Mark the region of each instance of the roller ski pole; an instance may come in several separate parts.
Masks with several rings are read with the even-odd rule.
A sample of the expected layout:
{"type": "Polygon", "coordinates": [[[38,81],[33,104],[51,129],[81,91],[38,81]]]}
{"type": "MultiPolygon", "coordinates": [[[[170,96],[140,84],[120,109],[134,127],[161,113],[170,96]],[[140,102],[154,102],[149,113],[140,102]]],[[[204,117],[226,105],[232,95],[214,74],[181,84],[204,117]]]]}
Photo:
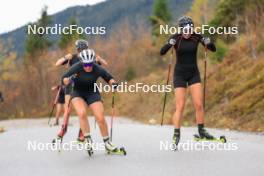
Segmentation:
{"type": "Polygon", "coordinates": [[[115,108],[114,110],[115,106],[115,92],[114,90],[112,97],[112,114],[111,119],[110,134],[110,141],[112,141],[113,137],[113,123],[115,112],[115,108]]]}
{"type": "Polygon", "coordinates": [[[203,95],[203,104],[205,110],[206,101],[205,98],[206,100],[206,85],[207,71],[207,48],[205,45],[205,53],[203,54],[205,54],[204,58],[205,56],[204,61],[204,80],[203,95]]]}
{"type": "MultiPolygon", "coordinates": [[[[171,50],[171,55],[168,68],[168,73],[166,83],[166,87],[169,83],[169,82],[171,71],[172,62],[173,54],[173,47],[171,50]]],[[[167,94],[169,93],[165,92],[163,105],[162,114],[161,123],[161,127],[163,125],[164,115],[166,106],[167,94]]]]}
{"type": "Polygon", "coordinates": [[[52,105],[52,109],[49,115],[48,125],[51,126],[50,122],[53,112],[58,101],[60,90],[61,92],[61,86],[59,86],[57,93],[52,105]]]}

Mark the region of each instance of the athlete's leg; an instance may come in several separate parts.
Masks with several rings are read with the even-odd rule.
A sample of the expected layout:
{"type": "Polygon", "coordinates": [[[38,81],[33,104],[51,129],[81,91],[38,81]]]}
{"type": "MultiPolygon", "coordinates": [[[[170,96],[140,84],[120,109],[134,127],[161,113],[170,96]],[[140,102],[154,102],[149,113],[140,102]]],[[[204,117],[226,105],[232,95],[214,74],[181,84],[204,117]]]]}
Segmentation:
{"type": "Polygon", "coordinates": [[[74,107],[77,114],[78,115],[81,129],[84,135],[86,135],[90,133],[90,129],[88,120],[87,119],[87,106],[86,102],[81,98],[79,97],[75,97],[71,100],[73,107],[74,107]]]}
{"type": "Polygon", "coordinates": [[[201,83],[195,83],[190,86],[190,88],[196,112],[196,119],[198,127],[198,130],[200,137],[209,139],[213,139],[214,137],[205,130],[204,125],[204,111],[203,102],[202,87],[201,83]]]}
{"type": "Polygon", "coordinates": [[[181,125],[181,120],[183,115],[184,105],[185,107],[185,102],[186,88],[182,87],[177,87],[179,88],[175,88],[176,110],[173,116],[173,119],[172,119],[174,127],[178,129],[179,129],[181,125]]]}
{"type": "Polygon", "coordinates": [[[103,105],[101,101],[97,101],[89,105],[89,106],[91,109],[93,113],[93,114],[95,117],[100,129],[101,133],[102,136],[104,137],[108,137],[108,130],[106,121],[104,115],[104,109],[103,105]]]}
{"type": "Polygon", "coordinates": [[[64,109],[64,105],[59,103],[59,104],[56,105],[56,112],[55,117],[56,121],[54,125],[58,125],[59,123],[59,119],[62,114],[64,109]]]}
{"type": "Polygon", "coordinates": [[[62,127],[58,135],[58,136],[63,137],[67,131],[67,129],[70,113],[71,115],[72,108],[70,104],[71,102],[71,96],[67,94],[66,96],[65,94],[65,102],[64,107],[63,122],[62,127]]]}
{"type": "Polygon", "coordinates": [[[203,100],[202,87],[201,83],[195,83],[190,86],[191,96],[192,94],[193,103],[195,108],[196,114],[196,120],[197,124],[203,124],[204,122],[204,113],[203,100]]]}

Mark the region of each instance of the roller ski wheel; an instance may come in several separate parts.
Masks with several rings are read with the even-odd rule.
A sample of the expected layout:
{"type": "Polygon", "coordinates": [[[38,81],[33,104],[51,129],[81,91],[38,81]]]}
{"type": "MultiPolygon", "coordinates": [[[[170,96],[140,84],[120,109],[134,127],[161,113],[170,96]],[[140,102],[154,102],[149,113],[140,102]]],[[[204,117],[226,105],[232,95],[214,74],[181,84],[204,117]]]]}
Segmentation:
{"type": "Polygon", "coordinates": [[[226,143],[227,141],[225,136],[221,136],[218,138],[212,137],[214,138],[209,138],[201,137],[197,134],[194,135],[194,140],[199,142],[200,141],[204,141],[217,142],[226,143]]]}
{"type": "Polygon", "coordinates": [[[116,148],[113,150],[106,149],[108,155],[121,155],[125,156],[127,153],[124,147],[120,147],[122,148],[116,148]]]}
{"type": "Polygon", "coordinates": [[[93,150],[91,149],[89,150],[87,150],[88,155],[91,157],[93,154],[93,150]]]}

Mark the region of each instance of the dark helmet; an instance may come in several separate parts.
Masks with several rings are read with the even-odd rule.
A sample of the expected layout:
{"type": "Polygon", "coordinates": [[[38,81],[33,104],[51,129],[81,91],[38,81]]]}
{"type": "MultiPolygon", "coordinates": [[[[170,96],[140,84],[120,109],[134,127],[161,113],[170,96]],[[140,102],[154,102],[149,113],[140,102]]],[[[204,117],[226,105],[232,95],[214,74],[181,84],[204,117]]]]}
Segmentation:
{"type": "Polygon", "coordinates": [[[88,49],[88,41],[81,39],[77,40],[75,43],[76,49],[81,51],[85,49],[88,49]]]}
{"type": "Polygon", "coordinates": [[[194,24],[193,23],[192,19],[190,17],[186,16],[183,16],[178,19],[178,23],[179,27],[186,27],[184,26],[189,25],[193,27],[194,24]]]}

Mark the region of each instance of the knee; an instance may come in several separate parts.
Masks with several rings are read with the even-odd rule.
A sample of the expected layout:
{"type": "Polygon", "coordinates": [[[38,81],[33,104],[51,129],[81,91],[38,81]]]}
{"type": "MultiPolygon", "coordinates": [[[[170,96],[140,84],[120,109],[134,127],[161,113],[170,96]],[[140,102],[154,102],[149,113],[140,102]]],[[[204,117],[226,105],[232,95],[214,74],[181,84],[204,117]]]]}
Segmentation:
{"type": "Polygon", "coordinates": [[[177,102],[176,105],[176,111],[178,111],[182,112],[184,108],[184,103],[185,105],[184,101],[179,101],[181,102],[177,102]]]}
{"type": "Polygon", "coordinates": [[[103,115],[97,115],[96,118],[97,123],[100,125],[102,125],[106,123],[104,118],[103,115]]]}
{"type": "Polygon", "coordinates": [[[202,111],[203,109],[203,104],[200,102],[195,102],[194,104],[196,111],[202,111]]]}
{"type": "Polygon", "coordinates": [[[86,118],[86,110],[79,110],[78,113],[79,117],[82,118],[86,118]]]}

